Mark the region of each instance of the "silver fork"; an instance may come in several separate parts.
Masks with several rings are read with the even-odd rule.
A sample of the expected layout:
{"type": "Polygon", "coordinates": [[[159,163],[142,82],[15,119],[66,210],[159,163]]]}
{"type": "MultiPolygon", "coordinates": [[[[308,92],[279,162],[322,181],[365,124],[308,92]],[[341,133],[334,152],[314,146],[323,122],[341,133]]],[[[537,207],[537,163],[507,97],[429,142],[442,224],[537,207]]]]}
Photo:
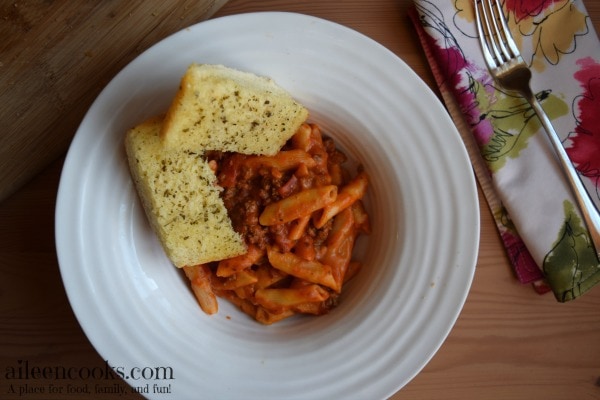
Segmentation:
{"type": "Polygon", "coordinates": [[[485,61],[492,76],[506,90],[517,92],[530,103],[541,122],[553,147],[562,170],[575,198],[589,232],[597,256],[600,260],[600,214],[585,188],[576,170],[572,164],[550,120],[530,88],[531,71],[523,60],[506,24],[499,0],[474,0],[477,30],[485,61]]]}

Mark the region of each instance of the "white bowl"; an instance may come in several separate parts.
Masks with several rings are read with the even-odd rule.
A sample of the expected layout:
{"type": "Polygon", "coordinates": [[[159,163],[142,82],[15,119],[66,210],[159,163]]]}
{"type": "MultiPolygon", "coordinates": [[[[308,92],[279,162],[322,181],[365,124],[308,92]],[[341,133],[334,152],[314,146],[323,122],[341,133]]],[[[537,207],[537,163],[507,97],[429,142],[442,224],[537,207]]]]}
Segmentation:
{"type": "Polygon", "coordinates": [[[457,132],[442,105],[424,83],[399,58],[372,40],[343,26],[309,16],[285,13],[254,13],[215,19],[190,27],[153,46],[120,72],[99,96],[84,119],[72,143],[61,179],[56,212],[56,243],[63,280],[73,308],[82,327],[96,349],[132,387],[147,388],[149,399],[164,396],[153,392],[154,385],[169,387],[172,398],[241,399],[382,399],[391,396],[422,369],[442,344],[459,314],[472,282],[479,240],[479,213],[475,184],[468,157],[457,132]],[[184,277],[169,262],[148,225],[131,181],[123,149],[124,132],[146,118],[166,110],[187,67],[191,62],[221,64],[273,78],[309,109],[311,121],[317,122],[356,161],[363,164],[371,180],[367,202],[374,233],[360,240],[355,255],[365,263],[362,272],[345,288],[341,304],[328,315],[319,317],[295,317],[267,327],[255,322],[222,299],[218,315],[206,316],[199,308],[184,277]]]}

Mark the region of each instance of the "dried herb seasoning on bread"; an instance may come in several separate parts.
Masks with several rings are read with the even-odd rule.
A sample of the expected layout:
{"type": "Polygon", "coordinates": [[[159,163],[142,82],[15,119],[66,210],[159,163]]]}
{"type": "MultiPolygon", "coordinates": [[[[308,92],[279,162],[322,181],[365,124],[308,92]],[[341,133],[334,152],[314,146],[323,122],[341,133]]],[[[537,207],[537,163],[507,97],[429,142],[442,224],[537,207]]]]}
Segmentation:
{"type": "Polygon", "coordinates": [[[192,266],[225,259],[244,254],[247,250],[244,241],[234,230],[222,200],[216,177],[203,156],[205,151],[214,150],[265,155],[275,155],[307,118],[309,112],[270,79],[220,65],[192,64],[183,77],[178,91],[164,117],[156,117],[144,122],[127,132],[125,144],[130,170],[147,216],[167,255],[176,267],[192,266]]]}
{"type": "Polygon", "coordinates": [[[201,264],[246,253],[246,247],[242,239],[233,229],[225,207],[219,193],[220,189],[216,184],[216,177],[206,161],[197,153],[184,150],[169,151],[161,145],[159,134],[163,118],[155,117],[138,125],[127,133],[125,143],[131,174],[152,228],[160,240],[167,255],[176,267],[201,264]]]}
{"type": "Polygon", "coordinates": [[[181,81],[179,90],[167,112],[161,132],[161,138],[166,148],[185,148],[197,151],[212,150],[228,151],[250,154],[275,155],[297,129],[308,118],[308,111],[271,79],[219,65],[199,64],[192,64],[187,70],[181,81]]]}

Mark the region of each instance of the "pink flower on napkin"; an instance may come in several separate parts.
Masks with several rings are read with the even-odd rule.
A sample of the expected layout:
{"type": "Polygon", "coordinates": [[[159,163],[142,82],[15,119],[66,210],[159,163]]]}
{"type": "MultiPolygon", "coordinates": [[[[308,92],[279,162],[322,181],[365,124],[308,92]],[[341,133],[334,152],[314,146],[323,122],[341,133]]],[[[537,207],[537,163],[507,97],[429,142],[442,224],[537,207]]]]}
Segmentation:
{"type": "Polygon", "coordinates": [[[595,62],[592,58],[587,57],[577,62],[581,69],[575,73],[575,77],[581,84],[583,91],[579,98],[576,99],[574,112],[576,112],[577,124],[574,134],[570,136],[570,146],[566,149],[572,161],[581,174],[591,179],[595,185],[596,191],[596,196],[600,197],[600,156],[600,120],[600,63],[595,62]]]}
{"type": "Polygon", "coordinates": [[[531,0],[527,1],[519,0],[506,0],[505,4],[505,8],[513,12],[515,16],[518,21],[526,18],[536,16],[542,13],[542,11],[548,8],[556,3],[564,3],[564,0],[531,0]]]}

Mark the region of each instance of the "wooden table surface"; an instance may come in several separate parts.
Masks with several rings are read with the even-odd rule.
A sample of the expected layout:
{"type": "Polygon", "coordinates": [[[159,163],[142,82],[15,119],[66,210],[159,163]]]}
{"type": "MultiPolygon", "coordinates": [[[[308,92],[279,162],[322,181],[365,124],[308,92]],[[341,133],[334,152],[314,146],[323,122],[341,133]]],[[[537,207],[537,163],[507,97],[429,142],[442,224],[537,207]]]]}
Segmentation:
{"type": "MultiPolygon", "coordinates": [[[[600,288],[595,289],[576,301],[566,304],[558,304],[551,295],[538,295],[528,286],[519,285],[513,276],[487,206],[480,192],[481,226],[480,250],[472,289],[457,323],[442,347],[424,369],[392,399],[600,399],[600,288]]],[[[90,398],[114,399],[116,395],[84,395],[66,394],[67,387],[81,382],[48,380],[17,375],[28,366],[60,365],[82,369],[104,366],[104,361],[87,340],[71,309],[61,281],[54,244],[54,207],[64,153],[63,149],[45,164],[34,178],[0,203],[0,373],[0,398],[29,398],[33,399],[90,398]],[[52,394],[19,396],[18,390],[34,390],[37,385],[63,386],[62,394],[52,394]]],[[[165,35],[208,17],[216,11],[213,17],[245,12],[270,10],[293,11],[318,16],[349,26],[381,43],[404,60],[435,90],[435,84],[406,13],[412,0],[348,0],[327,2],[318,0],[293,1],[279,0],[210,2],[211,9],[190,11],[194,2],[181,1],[166,9],[167,2],[150,0],[142,2],[101,2],[103,6],[91,7],[89,2],[38,2],[47,8],[42,16],[20,15],[21,2],[5,2],[0,7],[1,21],[18,17],[27,33],[66,13],[98,23],[94,29],[73,18],[70,43],[99,43],[108,34],[106,25],[119,34],[114,43],[121,50],[104,54],[99,83],[105,83],[126,62],[165,35]],[[131,27],[122,13],[154,19],[151,24],[131,27]],[[107,12],[104,7],[116,9],[110,16],[96,14],[107,12]],[[131,5],[132,9],[121,9],[124,4],[131,5]]],[[[50,95],[63,94],[62,105],[52,112],[66,115],[65,104],[77,103],[76,114],[79,119],[95,96],[81,94],[90,82],[49,76],[43,84],[52,89],[50,95]]],[[[61,50],[46,46],[30,52],[33,42],[14,44],[13,54],[41,57],[44,51],[53,52],[53,57],[70,57],[59,52],[73,50],[68,45],[61,50]],[[14,49],[23,45],[23,54],[14,49]]],[[[4,58],[0,58],[0,72],[19,77],[19,67],[35,60],[19,59],[19,66],[4,58]]],[[[586,5],[598,31],[600,18],[600,2],[588,0],[586,5]]],[[[13,102],[26,104],[31,93],[17,91],[13,102]]],[[[59,125],[69,139],[76,125],[72,123],[59,125]]],[[[19,124],[26,131],[29,123],[36,127],[54,122],[43,120],[19,124]]],[[[6,113],[0,113],[2,127],[8,126],[6,113]]],[[[120,398],[133,399],[141,396],[128,393],[120,398]]],[[[72,68],[85,70],[84,66],[77,64],[72,68]]],[[[55,140],[68,143],[64,136],[55,140]]],[[[8,107],[3,100],[0,109],[8,107]]]]}

